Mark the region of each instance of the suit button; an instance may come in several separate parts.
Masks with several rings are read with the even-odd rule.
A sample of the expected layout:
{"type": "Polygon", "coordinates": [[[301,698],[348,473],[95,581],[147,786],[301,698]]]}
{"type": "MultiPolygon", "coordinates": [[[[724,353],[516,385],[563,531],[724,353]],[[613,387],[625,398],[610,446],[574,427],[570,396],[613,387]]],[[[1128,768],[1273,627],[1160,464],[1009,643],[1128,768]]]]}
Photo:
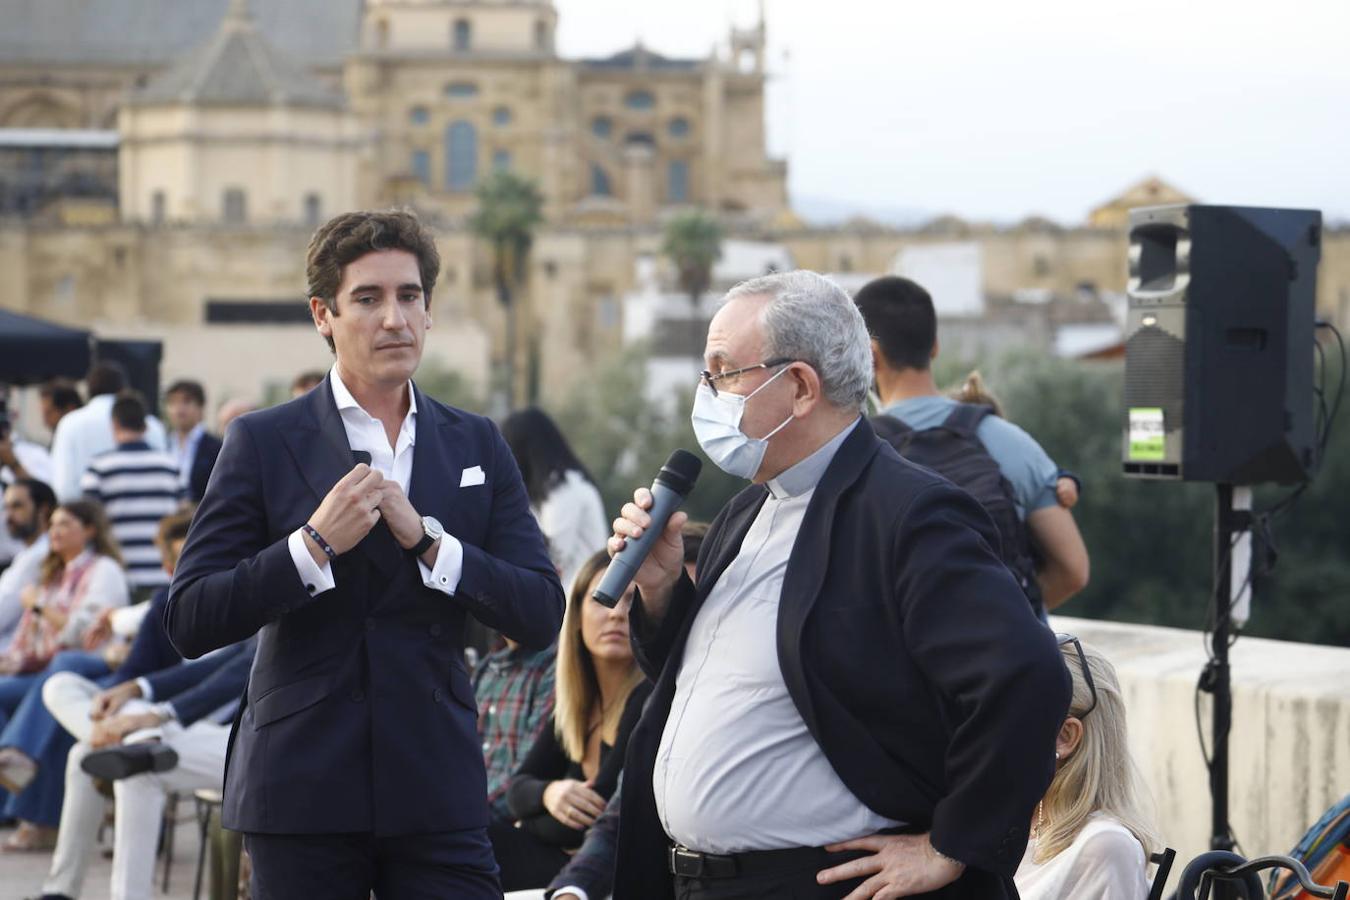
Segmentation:
{"type": "Polygon", "coordinates": [[[360,690],[353,690],[350,694],[350,698],[352,702],[359,703],[364,701],[365,697],[364,693],[360,690]]]}
{"type": "Polygon", "coordinates": [[[367,619],[365,625],[366,631],[371,631],[375,630],[376,625],[375,620],[371,619],[367,619]]]}
{"type": "Polygon", "coordinates": [[[433,693],[433,700],[438,703],[442,701],[443,697],[443,692],[439,689],[435,689],[433,693]]]}
{"type": "Polygon", "coordinates": [[[432,637],[440,637],[443,631],[442,627],[439,623],[431,624],[430,628],[429,630],[432,637]]]}

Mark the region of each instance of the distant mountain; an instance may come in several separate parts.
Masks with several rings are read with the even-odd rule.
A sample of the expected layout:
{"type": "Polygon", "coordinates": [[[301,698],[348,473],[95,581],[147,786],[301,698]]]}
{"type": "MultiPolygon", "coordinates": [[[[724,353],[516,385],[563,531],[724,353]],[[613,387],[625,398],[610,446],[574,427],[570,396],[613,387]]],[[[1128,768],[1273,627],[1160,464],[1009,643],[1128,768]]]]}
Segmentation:
{"type": "Polygon", "coordinates": [[[805,221],[814,225],[825,226],[841,224],[852,218],[861,217],[875,221],[881,224],[899,227],[917,227],[939,215],[930,210],[880,204],[860,204],[840,199],[794,194],[790,197],[793,210],[805,221]]]}

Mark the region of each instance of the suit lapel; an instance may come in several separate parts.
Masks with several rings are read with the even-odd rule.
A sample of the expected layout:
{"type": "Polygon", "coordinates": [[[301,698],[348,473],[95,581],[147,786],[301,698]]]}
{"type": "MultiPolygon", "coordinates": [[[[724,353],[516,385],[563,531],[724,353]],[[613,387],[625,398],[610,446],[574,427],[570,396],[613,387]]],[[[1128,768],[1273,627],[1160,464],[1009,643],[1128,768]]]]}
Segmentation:
{"type": "Polygon", "coordinates": [[[840,497],[859,477],[881,444],[864,417],[855,427],[840,447],[816,488],[806,511],[785,572],[777,623],[777,644],[780,667],[790,693],[810,730],[818,734],[813,708],[806,687],[801,645],[805,624],[819,596],[832,548],[832,529],[840,497]]]}
{"type": "Polygon", "coordinates": [[[303,478],[314,495],[316,502],[321,502],[335,484],[352,468],[353,460],[351,450],[334,401],[329,380],[325,380],[302,400],[304,412],[296,428],[283,431],[282,435],[292,453],[303,478]]]}
{"type": "Polygon", "coordinates": [[[416,432],[413,463],[409,486],[409,498],[412,505],[420,514],[434,516],[453,534],[449,521],[451,515],[450,492],[459,488],[458,484],[451,481],[462,469],[457,463],[457,449],[448,438],[451,424],[438,407],[427,399],[414,385],[417,402],[416,432]]]}
{"type": "MultiPolygon", "coordinates": [[[[306,413],[296,429],[283,434],[307,484],[315,496],[316,503],[321,503],[335,484],[351,470],[355,463],[342,421],[334,400],[329,379],[325,380],[305,397],[306,413]]],[[[357,546],[364,552],[386,577],[394,575],[403,555],[382,519],[357,546]]]]}
{"type": "Polygon", "coordinates": [[[725,570],[736,557],[749,530],[768,496],[767,488],[756,485],[756,489],[745,492],[737,498],[744,504],[729,512],[726,522],[720,530],[725,537],[718,540],[715,550],[715,555],[709,558],[707,571],[698,578],[698,594],[701,604],[725,570]]]}

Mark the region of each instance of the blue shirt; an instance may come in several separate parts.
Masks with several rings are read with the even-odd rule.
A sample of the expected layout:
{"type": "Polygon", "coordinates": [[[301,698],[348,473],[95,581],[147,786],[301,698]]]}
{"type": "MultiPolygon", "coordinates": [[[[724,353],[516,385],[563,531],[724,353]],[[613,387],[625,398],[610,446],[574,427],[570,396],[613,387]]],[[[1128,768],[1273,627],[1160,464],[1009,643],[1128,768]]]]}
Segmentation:
{"type": "MultiPolygon", "coordinates": [[[[1028,513],[1057,504],[1055,490],[1059,469],[1037,442],[1020,427],[992,413],[982,420],[976,431],[977,438],[997,464],[1012,488],[1019,515],[1024,519],[1028,513]]],[[[896,417],[915,430],[923,430],[940,426],[957,405],[957,401],[940,394],[910,398],[884,408],[881,414],[896,417]]]]}

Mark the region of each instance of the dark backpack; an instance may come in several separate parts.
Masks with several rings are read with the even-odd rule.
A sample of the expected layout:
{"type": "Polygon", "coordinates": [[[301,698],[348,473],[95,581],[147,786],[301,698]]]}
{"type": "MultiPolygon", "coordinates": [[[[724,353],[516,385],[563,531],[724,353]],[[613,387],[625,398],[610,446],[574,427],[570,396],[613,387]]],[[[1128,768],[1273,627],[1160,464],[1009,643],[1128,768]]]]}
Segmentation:
{"type": "Polygon", "coordinates": [[[1043,606],[1030,539],[1025,524],[1019,516],[1013,489],[976,434],[979,424],[994,410],[984,405],[958,404],[941,425],[917,431],[895,416],[881,415],[870,420],[878,436],[890,443],[905,459],[939,474],[967,492],[985,508],[999,533],[1001,559],[1017,579],[1038,617],[1043,617],[1043,606]]]}

